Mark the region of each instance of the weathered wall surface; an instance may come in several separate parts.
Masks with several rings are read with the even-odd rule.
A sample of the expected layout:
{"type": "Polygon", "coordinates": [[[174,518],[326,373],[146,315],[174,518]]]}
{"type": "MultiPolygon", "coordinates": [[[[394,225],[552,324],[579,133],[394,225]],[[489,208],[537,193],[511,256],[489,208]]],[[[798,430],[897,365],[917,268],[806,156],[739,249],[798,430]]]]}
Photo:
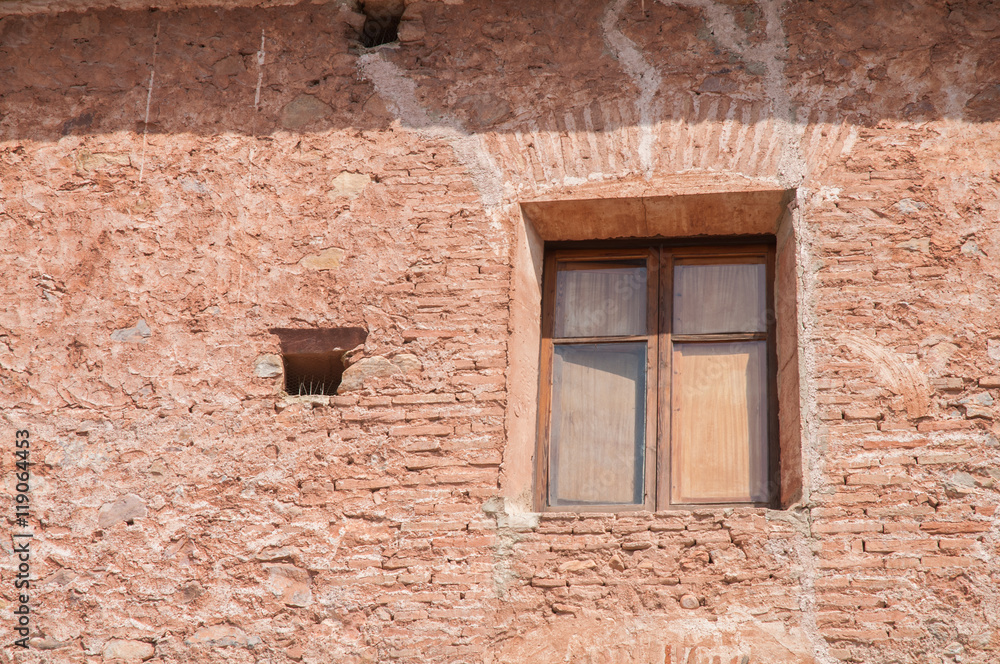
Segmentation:
{"type": "MultiPolygon", "coordinates": [[[[15,491],[9,463],[16,428],[29,428],[35,441],[33,650],[2,647],[2,661],[62,662],[144,658],[167,662],[835,662],[995,662],[1000,641],[997,406],[1000,386],[1000,132],[1000,16],[994,3],[688,2],[535,3],[466,1],[410,3],[397,46],[359,54],[354,38],[362,17],[346,4],[59,13],[7,1],[0,23],[0,262],[6,307],[0,314],[0,382],[5,492],[15,491]],[[804,497],[788,511],[741,509],[614,516],[512,513],[497,494],[505,441],[509,288],[520,201],[540,196],[670,190],[718,178],[795,187],[804,497]],[[260,358],[279,351],[272,327],[362,326],[370,331],[363,356],[397,359],[398,374],[367,377],[361,389],[327,400],[288,400],[260,358]]],[[[4,537],[2,616],[13,607],[11,541],[4,537]]]]}

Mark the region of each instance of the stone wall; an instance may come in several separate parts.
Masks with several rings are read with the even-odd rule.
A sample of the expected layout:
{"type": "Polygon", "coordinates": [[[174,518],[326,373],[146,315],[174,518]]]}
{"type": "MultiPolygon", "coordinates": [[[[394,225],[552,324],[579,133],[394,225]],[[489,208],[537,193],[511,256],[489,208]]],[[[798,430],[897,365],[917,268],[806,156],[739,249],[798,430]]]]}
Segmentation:
{"type": "Polygon", "coordinates": [[[360,52],[355,43],[364,18],[350,2],[261,7],[239,2],[152,10],[132,1],[84,5],[0,0],[0,267],[6,305],[0,313],[0,408],[6,505],[12,504],[14,431],[28,428],[34,443],[32,649],[13,648],[12,541],[4,534],[0,661],[325,662],[636,662],[686,664],[995,662],[1000,644],[998,526],[1000,343],[1000,15],[993,2],[934,3],[614,0],[610,3],[453,0],[407,4],[398,44],[360,52]],[[783,287],[797,298],[803,493],[789,510],[736,509],[646,514],[538,514],[511,498],[531,489],[505,453],[525,445],[512,395],[525,393],[525,374],[508,372],[516,317],[510,293],[519,244],[531,236],[518,203],[541,198],[610,197],[762,188],[795,189],[791,215],[798,275],[783,287]],[[369,337],[351,361],[381,366],[338,397],[288,398],[271,357],[280,350],[271,328],[364,327],[369,337]]]}

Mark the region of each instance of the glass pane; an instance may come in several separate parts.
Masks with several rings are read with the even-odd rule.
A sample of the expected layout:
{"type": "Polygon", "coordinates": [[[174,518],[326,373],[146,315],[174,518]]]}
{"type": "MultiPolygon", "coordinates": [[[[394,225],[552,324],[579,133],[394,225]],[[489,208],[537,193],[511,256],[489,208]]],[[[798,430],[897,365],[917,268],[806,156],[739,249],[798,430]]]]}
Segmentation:
{"type": "Polygon", "coordinates": [[[694,334],[748,332],[766,332],[766,270],[764,264],[731,264],[727,265],[676,265],[674,269],[673,334],[694,334]]]}
{"type": "Polygon", "coordinates": [[[643,502],[643,468],[645,432],[646,342],[633,343],[557,345],[554,349],[549,487],[550,505],[599,504],[635,504],[643,502]]]}
{"type": "Polygon", "coordinates": [[[557,275],[554,336],[558,338],[633,335],[646,335],[647,272],[644,259],[615,261],[559,263],[557,275]]]}
{"type": "Polygon", "coordinates": [[[672,430],[672,464],[671,473],[672,501],[676,503],[709,502],[763,502],[767,500],[767,402],[766,341],[736,343],[675,344],[673,357],[672,430]]]}

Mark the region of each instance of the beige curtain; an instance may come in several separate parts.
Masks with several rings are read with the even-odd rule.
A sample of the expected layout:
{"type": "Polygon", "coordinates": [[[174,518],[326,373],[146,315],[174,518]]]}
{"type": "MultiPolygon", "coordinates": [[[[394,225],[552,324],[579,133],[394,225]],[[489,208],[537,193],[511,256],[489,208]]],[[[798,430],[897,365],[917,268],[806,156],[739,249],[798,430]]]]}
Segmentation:
{"type": "Polygon", "coordinates": [[[646,343],[556,346],[554,354],[550,463],[550,504],[596,503],[611,504],[643,502],[642,479],[644,443],[646,343]]]}
{"type": "Polygon", "coordinates": [[[734,264],[730,265],[676,265],[674,269],[673,334],[695,334],[749,332],[766,332],[766,272],[764,264],[734,264]]]}
{"type": "Polygon", "coordinates": [[[767,500],[767,406],[766,341],[741,343],[675,344],[673,356],[671,493],[671,501],[679,503],[702,502],[761,502],[767,500]]]}
{"type": "Polygon", "coordinates": [[[646,309],[647,295],[645,267],[582,268],[580,264],[567,264],[557,275],[554,336],[558,338],[630,335],[646,335],[646,309]]]}

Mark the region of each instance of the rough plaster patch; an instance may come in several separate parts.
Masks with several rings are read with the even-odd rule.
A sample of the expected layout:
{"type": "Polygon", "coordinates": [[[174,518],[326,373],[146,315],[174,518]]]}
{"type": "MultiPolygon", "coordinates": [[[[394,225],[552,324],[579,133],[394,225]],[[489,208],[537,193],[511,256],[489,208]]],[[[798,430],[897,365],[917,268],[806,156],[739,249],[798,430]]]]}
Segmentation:
{"type": "Polygon", "coordinates": [[[523,662],[603,662],[607,664],[710,664],[716,662],[743,662],[758,661],[770,664],[812,664],[818,661],[813,655],[808,639],[799,630],[786,630],[779,624],[761,622],[748,615],[703,618],[674,612],[660,615],[631,616],[621,621],[596,619],[588,617],[569,617],[549,623],[505,640],[492,650],[490,664],[519,664],[523,662]]]}
{"type": "Polygon", "coordinates": [[[652,176],[654,168],[653,147],[655,139],[655,125],[659,118],[659,105],[654,102],[656,94],[661,84],[661,77],[655,68],[647,62],[642,53],[631,40],[626,37],[617,26],[619,18],[629,0],[616,0],[606,11],[601,24],[604,34],[604,39],[616,57],[625,72],[633,81],[640,93],[635,102],[641,135],[638,150],[641,167],[647,179],[652,176]]]}
{"type": "Polygon", "coordinates": [[[522,538],[521,532],[529,532],[538,527],[540,514],[520,511],[511,501],[501,497],[495,497],[486,501],[482,507],[484,513],[494,518],[497,524],[493,549],[493,563],[492,576],[494,591],[497,597],[502,599],[507,597],[509,588],[516,582],[518,575],[513,566],[514,554],[514,547],[522,538]]]}
{"type": "MultiPolygon", "coordinates": [[[[242,57],[234,54],[223,58],[217,61],[212,67],[213,73],[213,77],[222,78],[238,75],[245,72],[246,68],[244,63],[242,57]]],[[[216,83],[222,87],[228,87],[228,80],[220,80],[216,83]]]]}
{"type": "Polygon", "coordinates": [[[776,135],[771,139],[780,151],[777,176],[782,185],[790,187],[799,185],[809,173],[809,167],[805,159],[801,143],[807,125],[798,120],[789,91],[790,85],[784,73],[784,60],[788,50],[787,41],[781,16],[783,0],[763,0],[758,3],[766,23],[766,40],[759,44],[751,44],[747,39],[747,35],[739,28],[732,10],[726,5],[709,0],[659,0],[665,4],[674,4],[701,8],[703,12],[711,34],[720,45],[737,55],[757,71],[763,73],[766,95],[771,104],[776,135]]]}
{"type": "Polygon", "coordinates": [[[930,406],[930,388],[926,377],[922,371],[912,363],[906,361],[897,354],[861,335],[850,333],[842,333],[837,336],[837,342],[847,348],[849,352],[862,357],[870,362],[874,371],[881,381],[895,393],[903,397],[908,415],[912,418],[921,417],[926,414],[930,406]]]}
{"type": "Polygon", "coordinates": [[[479,136],[467,134],[455,120],[434,123],[420,104],[416,94],[416,84],[410,79],[394,64],[386,60],[381,52],[366,53],[359,58],[359,67],[363,75],[372,82],[376,90],[395,110],[396,115],[404,125],[412,128],[426,138],[446,141],[454,150],[458,158],[468,171],[488,214],[495,215],[504,201],[504,189],[502,173],[479,136]]]}
{"type": "Polygon", "coordinates": [[[285,395],[281,401],[275,404],[276,411],[279,412],[290,406],[297,405],[301,405],[308,409],[316,407],[324,407],[330,405],[330,397],[326,395],[285,395]]]}
{"type": "Polygon", "coordinates": [[[198,180],[188,177],[183,177],[178,180],[182,190],[191,193],[200,194],[202,195],[210,193],[206,186],[198,180]]]}
{"type": "Polygon", "coordinates": [[[818,206],[827,203],[835,203],[839,201],[842,190],[840,187],[822,186],[812,195],[810,201],[813,206],[818,206]]]}

